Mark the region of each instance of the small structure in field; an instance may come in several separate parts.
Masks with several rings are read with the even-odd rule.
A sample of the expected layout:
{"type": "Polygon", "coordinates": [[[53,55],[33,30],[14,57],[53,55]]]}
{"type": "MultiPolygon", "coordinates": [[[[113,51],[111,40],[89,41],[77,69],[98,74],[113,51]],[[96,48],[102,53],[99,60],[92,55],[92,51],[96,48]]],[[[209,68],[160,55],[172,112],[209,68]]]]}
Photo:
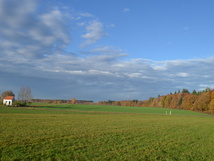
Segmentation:
{"type": "Polygon", "coordinates": [[[3,100],[3,104],[4,104],[8,106],[12,106],[12,105],[15,100],[14,96],[6,96],[3,100]]]}

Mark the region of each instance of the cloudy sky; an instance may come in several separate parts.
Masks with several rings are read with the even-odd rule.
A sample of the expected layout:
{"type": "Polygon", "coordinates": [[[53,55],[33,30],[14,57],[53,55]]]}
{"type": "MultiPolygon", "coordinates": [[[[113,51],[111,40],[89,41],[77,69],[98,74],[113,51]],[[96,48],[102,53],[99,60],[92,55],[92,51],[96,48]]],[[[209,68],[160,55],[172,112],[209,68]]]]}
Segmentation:
{"type": "Polygon", "coordinates": [[[201,0],[117,0],[44,0],[0,0],[0,92],[7,90],[12,90],[16,95],[21,86],[30,87],[34,98],[59,99],[69,99],[73,98],[97,101],[102,100],[118,100],[135,99],[142,100],[176,91],[185,88],[190,90],[202,90],[207,87],[214,88],[214,21],[213,17],[214,13],[214,0],[209,0],[205,1],[201,0]]]}

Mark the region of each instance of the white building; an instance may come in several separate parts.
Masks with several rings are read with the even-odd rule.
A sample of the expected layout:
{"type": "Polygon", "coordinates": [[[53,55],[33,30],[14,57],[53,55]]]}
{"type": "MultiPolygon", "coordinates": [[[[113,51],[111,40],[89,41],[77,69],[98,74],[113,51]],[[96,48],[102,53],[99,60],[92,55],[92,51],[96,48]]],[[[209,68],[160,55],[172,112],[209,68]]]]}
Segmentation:
{"type": "Polygon", "coordinates": [[[11,106],[12,104],[15,100],[14,96],[6,96],[3,100],[3,104],[8,105],[6,106],[11,106]]]}

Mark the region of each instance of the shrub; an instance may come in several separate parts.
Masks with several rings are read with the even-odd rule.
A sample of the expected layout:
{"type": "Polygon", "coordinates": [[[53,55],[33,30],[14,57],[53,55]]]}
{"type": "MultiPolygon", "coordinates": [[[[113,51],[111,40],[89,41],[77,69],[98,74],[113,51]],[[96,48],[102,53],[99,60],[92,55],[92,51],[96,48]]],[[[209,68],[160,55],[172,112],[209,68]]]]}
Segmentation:
{"type": "Polygon", "coordinates": [[[18,107],[24,107],[28,104],[24,101],[25,102],[20,101],[15,101],[13,104],[13,106],[18,107]]]}

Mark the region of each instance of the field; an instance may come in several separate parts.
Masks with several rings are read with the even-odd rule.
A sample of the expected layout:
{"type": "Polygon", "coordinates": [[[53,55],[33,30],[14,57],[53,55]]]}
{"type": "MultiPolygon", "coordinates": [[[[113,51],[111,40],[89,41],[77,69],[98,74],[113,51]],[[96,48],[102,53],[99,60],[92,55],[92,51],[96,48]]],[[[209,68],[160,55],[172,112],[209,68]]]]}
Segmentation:
{"type": "Polygon", "coordinates": [[[149,108],[123,107],[106,106],[84,105],[52,105],[38,104],[33,108],[12,108],[0,107],[0,157],[2,161],[13,160],[92,160],[183,160],[214,160],[214,117],[210,117],[206,115],[189,111],[149,108]],[[171,110],[172,115],[166,115],[166,110],[168,114],[171,110]]]}

